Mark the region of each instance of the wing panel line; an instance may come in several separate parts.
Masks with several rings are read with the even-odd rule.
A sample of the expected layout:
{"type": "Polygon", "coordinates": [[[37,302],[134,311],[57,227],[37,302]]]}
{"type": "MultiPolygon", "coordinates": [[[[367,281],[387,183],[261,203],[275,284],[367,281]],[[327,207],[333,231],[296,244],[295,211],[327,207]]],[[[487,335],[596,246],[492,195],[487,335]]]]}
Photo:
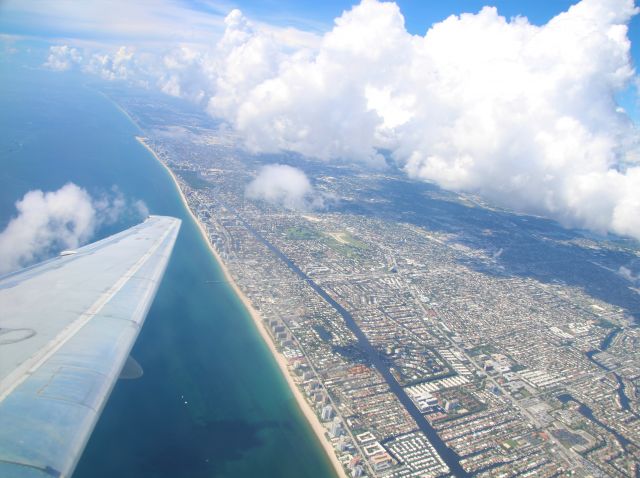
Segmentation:
{"type": "Polygon", "coordinates": [[[124,286],[160,247],[176,226],[167,229],[163,234],[143,256],[135,262],[112,287],[104,293],[77,319],[62,330],[48,345],[41,349],[33,356],[28,359],[5,378],[4,384],[0,384],[0,403],[4,400],[10,393],[39,368],[69,340],[83,328],[124,286]],[[2,385],[6,388],[3,392],[2,385]]]}

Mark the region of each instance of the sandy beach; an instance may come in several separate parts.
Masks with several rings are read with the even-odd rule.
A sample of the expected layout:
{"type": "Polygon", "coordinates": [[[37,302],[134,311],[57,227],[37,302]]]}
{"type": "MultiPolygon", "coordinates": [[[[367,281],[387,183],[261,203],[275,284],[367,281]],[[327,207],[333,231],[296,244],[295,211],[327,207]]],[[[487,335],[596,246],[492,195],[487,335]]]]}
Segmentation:
{"type": "Polygon", "coordinates": [[[252,304],[233,279],[228,269],[220,256],[210,242],[204,226],[192,212],[176,177],[169,167],[158,157],[151,147],[146,144],[145,138],[136,136],[137,140],[151,153],[170,175],[185,207],[198,227],[210,251],[221,268],[226,279],[242,302],[248,312],[261,336],[281,370],[298,405],[316,435],[338,476],[342,478],[348,478],[335,453],[332,445],[325,436],[326,430],[296,384],[287,366],[287,362],[277,350],[258,312],[253,308],[252,304]]]}

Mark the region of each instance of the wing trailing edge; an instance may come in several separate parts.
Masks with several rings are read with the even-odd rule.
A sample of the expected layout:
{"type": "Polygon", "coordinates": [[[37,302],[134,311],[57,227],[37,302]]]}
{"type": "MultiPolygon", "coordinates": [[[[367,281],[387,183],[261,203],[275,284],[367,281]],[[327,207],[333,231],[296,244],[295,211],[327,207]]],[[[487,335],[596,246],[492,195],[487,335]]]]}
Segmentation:
{"type": "Polygon", "coordinates": [[[45,262],[0,278],[0,476],[4,478],[70,477],[138,335],[164,273],[180,228],[180,220],[170,217],[150,216],[146,221],[120,233],[45,262]]]}

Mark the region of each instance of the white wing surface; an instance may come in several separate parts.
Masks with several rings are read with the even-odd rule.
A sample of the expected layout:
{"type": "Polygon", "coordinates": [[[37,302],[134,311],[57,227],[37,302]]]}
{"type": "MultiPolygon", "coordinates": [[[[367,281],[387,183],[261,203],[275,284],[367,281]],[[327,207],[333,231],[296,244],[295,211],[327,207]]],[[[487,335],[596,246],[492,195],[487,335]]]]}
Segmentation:
{"type": "Polygon", "coordinates": [[[120,233],[42,263],[0,278],[0,478],[44,477],[67,477],[71,475],[137,337],[163,275],[180,227],[180,220],[171,217],[151,216],[144,222],[120,233]]]}

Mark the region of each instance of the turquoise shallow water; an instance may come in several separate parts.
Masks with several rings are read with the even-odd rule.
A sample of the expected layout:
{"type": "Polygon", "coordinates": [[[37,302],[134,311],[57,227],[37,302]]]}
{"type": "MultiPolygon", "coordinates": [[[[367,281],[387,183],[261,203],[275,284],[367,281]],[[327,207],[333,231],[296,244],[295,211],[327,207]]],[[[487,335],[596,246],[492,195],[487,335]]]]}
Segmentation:
{"type": "MultiPolygon", "coordinates": [[[[130,199],[143,199],[152,214],[166,214],[183,218],[183,225],[168,270],[132,354],[146,370],[142,379],[117,383],[73,478],[130,477],[318,477],[333,476],[329,462],[299,410],[285,382],[242,305],[226,284],[206,284],[221,279],[221,272],[184,208],[168,174],[134,138],[138,129],[104,97],[92,89],[83,86],[83,77],[23,69],[3,62],[0,71],[0,229],[4,227],[14,212],[14,202],[30,189],[56,190],[70,180],[97,196],[116,186],[130,199]]],[[[134,223],[133,218],[125,218],[117,224],[99,231],[98,238],[134,223]]]]}

